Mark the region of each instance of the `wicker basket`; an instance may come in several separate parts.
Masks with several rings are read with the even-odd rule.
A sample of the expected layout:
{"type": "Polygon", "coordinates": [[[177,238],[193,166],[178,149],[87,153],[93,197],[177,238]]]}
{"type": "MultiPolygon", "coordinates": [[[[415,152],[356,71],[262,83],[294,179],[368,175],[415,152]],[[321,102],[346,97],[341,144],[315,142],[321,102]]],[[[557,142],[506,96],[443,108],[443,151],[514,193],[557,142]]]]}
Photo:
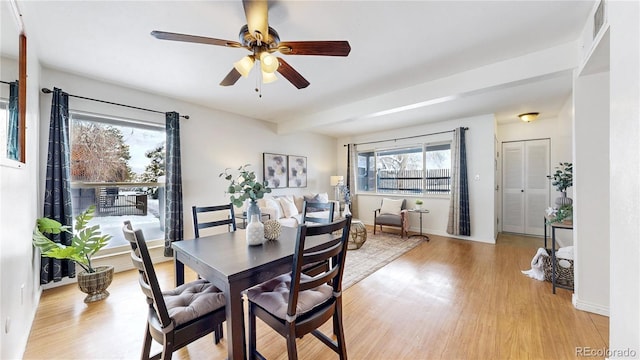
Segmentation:
{"type": "MultiPolygon", "coordinates": [[[[556,258],[556,284],[572,288],[574,287],[574,261],[569,259],[564,259],[556,258]]],[[[549,255],[544,256],[542,257],[543,263],[543,268],[545,281],[551,281],[552,267],[552,257],[549,255]]],[[[547,248],[547,253],[551,252],[547,248]]]]}

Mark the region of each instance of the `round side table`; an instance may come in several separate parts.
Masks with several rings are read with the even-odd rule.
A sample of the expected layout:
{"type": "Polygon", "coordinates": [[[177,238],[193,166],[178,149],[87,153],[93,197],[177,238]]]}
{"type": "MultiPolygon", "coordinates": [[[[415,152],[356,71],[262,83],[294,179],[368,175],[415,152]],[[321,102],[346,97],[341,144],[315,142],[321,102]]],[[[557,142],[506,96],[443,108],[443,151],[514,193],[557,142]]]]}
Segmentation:
{"type": "Polygon", "coordinates": [[[352,219],[351,223],[350,236],[348,244],[348,249],[351,250],[359,249],[367,240],[367,233],[366,228],[362,221],[358,220],[354,220],[352,219]]]}

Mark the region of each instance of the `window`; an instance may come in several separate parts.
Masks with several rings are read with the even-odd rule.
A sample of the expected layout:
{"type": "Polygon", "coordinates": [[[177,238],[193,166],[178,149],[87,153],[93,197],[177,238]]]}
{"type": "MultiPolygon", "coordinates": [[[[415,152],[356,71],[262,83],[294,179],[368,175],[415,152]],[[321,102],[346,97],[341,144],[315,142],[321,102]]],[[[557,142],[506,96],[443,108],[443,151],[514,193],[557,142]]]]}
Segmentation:
{"type": "Polygon", "coordinates": [[[381,194],[408,194],[412,195],[433,194],[448,194],[450,190],[450,170],[451,166],[450,151],[450,143],[443,143],[439,144],[424,144],[392,149],[382,149],[371,151],[358,152],[358,165],[357,190],[364,192],[375,192],[381,194]]]}
{"type": "Polygon", "coordinates": [[[100,226],[101,231],[113,237],[106,248],[129,246],[122,234],[123,221],[128,219],[138,228],[143,229],[147,240],[155,240],[164,238],[163,222],[161,204],[163,200],[163,191],[162,184],[158,183],[158,178],[164,175],[165,143],[166,137],[164,127],[101,116],[71,113],[70,129],[72,202],[74,216],[92,205],[96,206],[95,217],[90,221],[100,226]]]}

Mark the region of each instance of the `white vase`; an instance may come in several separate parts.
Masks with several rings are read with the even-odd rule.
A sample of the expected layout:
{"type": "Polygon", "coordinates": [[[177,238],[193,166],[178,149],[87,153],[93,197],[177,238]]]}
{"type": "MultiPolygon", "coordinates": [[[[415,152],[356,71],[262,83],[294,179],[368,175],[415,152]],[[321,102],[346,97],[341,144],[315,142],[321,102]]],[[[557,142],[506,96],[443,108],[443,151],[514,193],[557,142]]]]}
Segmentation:
{"type": "Polygon", "coordinates": [[[343,217],[347,217],[347,215],[351,216],[351,213],[348,202],[347,204],[345,204],[343,212],[343,217]]]}
{"type": "Polygon", "coordinates": [[[246,228],[246,238],[247,244],[251,246],[260,245],[265,241],[264,232],[264,225],[260,221],[260,216],[254,213],[251,217],[250,221],[246,228]]]}

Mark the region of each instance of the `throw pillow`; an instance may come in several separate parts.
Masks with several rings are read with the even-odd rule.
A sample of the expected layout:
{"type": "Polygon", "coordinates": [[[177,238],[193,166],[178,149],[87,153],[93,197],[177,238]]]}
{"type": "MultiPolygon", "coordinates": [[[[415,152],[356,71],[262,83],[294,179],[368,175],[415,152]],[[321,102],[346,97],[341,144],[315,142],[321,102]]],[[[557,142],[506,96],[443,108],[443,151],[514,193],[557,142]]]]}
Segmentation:
{"type": "Polygon", "coordinates": [[[325,203],[329,202],[329,198],[327,193],[325,192],[323,193],[319,193],[315,196],[319,199],[319,202],[324,203],[325,203]]]}
{"type": "Polygon", "coordinates": [[[280,198],[279,197],[279,201],[284,213],[284,218],[289,218],[293,217],[299,213],[294,203],[291,199],[284,197],[280,198]]]}
{"type": "Polygon", "coordinates": [[[275,219],[279,219],[283,217],[283,211],[279,201],[273,198],[266,198],[265,201],[266,207],[274,210],[275,215],[275,219]]]}
{"type": "Polygon", "coordinates": [[[303,196],[294,196],[294,203],[298,211],[298,213],[301,213],[302,211],[304,200],[305,200],[303,196]]]}
{"type": "Polygon", "coordinates": [[[405,201],[401,199],[399,200],[387,199],[389,198],[383,198],[380,214],[389,214],[400,215],[403,201],[405,201]]]}
{"type": "Polygon", "coordinates": [[[315,203],[324,203],[328,202],[328,198],[326,201],[321,201],[324,199],[321,199],[319,195],[314,195],[316,196],[304,196],[304,199],[307,203],[307,210],[306,208],[307,213],[324,211],[325,210],[321,208],[317,208],[312,205],[315,203]]]}

